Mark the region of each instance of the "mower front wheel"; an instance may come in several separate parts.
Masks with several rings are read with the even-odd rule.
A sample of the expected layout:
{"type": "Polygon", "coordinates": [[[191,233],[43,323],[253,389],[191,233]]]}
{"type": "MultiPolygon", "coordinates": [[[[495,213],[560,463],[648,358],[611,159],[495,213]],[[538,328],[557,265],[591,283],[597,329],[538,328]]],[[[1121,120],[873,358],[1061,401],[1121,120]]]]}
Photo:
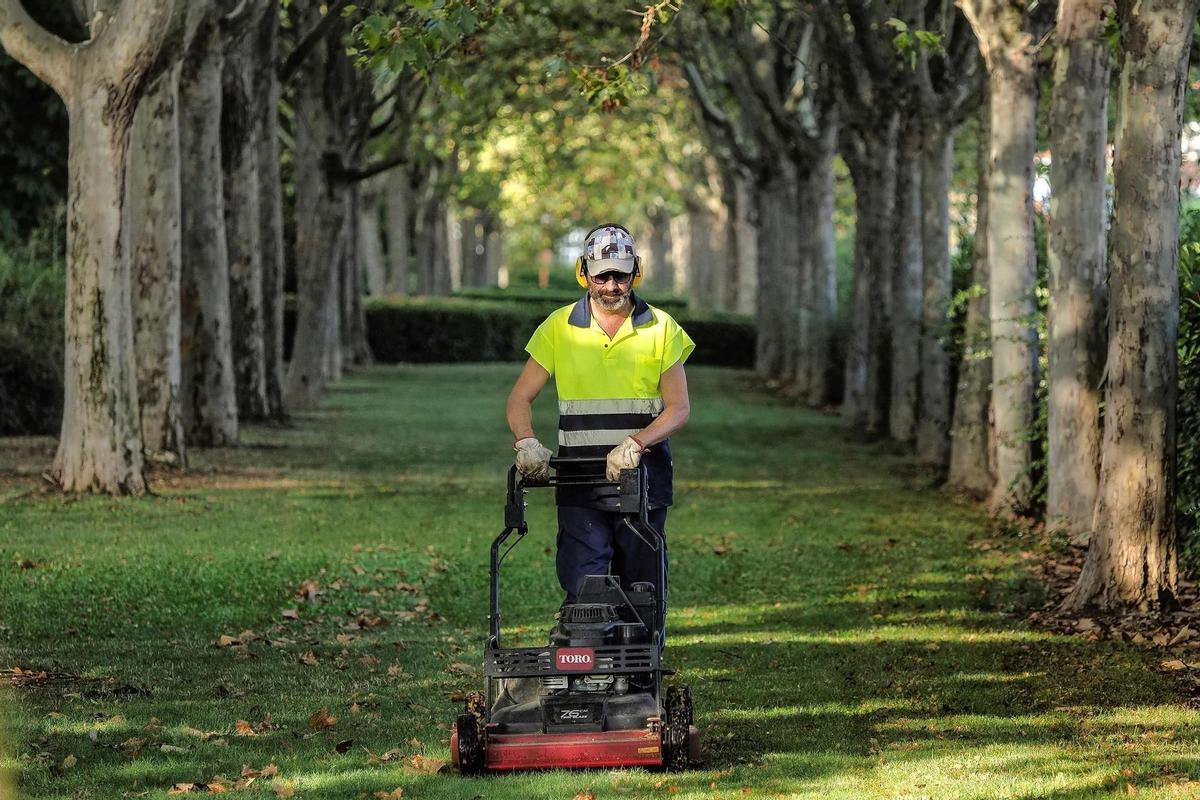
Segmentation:
{"type": "Polygon", "coordinates": [[[462,775],[470,776],[480,775],[484,772],[485,764],[485,755],[484,742],[478,718],[474,714],[464,713],[457,718],[455,726],[457,753],[457,764],[462,775]]]}

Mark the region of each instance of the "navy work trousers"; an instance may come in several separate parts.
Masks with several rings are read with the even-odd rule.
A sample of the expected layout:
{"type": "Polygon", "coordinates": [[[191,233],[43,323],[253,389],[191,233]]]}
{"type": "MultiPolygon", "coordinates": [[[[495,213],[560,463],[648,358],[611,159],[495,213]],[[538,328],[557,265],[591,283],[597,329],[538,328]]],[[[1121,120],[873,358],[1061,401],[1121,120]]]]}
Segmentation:
{"type": "MultiPolygon", "coordinates": [[[[611,574],[619,577],[623,589],[635,582],[658,584],[657,556],[622,519],[619,513],[578,506],[558,506],[559,528],[557,538],[557,573],[568,603],[575,603],[580,582],[585,576],[611,574]]],[[[665,536],[665,525],[668,508],[648,511],[648,523],[665,536]]]]}

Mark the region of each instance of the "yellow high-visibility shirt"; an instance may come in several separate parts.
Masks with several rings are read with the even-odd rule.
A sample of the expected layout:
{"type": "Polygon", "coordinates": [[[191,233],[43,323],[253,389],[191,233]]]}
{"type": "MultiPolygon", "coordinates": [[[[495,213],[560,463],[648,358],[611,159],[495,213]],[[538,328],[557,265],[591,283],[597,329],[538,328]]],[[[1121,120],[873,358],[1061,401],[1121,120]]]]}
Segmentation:
{"type": "MultiPolygon", "coordinates": [[[[559,400],[559,458],[602,458],[626,437],[646,428],[663,409],[660,376],[674,365],[685,361],[694,349],[694,342],[670,315],[633,295],[634,309],[611,340],[592,315],[586,294],[579,302],[556,310],[536,329],[526,348],[531,357],[554,377],[559,400]]],[[[649,483],[649,503],[652,508],[670,506],[673,496],[669,441],[652,446],[643,458],[649,483]]],[[[602,490],[559,487],[558,504],[613,509],[617,504],[617,493],[613,489],[602,490]]]]}

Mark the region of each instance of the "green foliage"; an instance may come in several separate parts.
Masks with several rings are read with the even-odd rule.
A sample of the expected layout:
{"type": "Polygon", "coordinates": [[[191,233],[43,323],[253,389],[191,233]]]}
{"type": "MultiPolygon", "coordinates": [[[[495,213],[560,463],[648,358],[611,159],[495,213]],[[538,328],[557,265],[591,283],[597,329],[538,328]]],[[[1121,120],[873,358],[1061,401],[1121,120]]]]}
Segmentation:
{"type": "Polygon", "coordinates": [[[37,244],[35,239],[34,243],[14,250],[0,250],[0,435],[48,434],[56,431],[61,418],[62,399],[63,321],[65,274],[62,261],[49,258],[37,244]]]}
{"type": "Polygon", "coordinates": [[[1193,207],[1185,212],[1181,219],[1180,258],[1179,380],[1177,408],[1177,508],[1181,561],[1192,570],[1200,568],[1200,208],[1193,207]]]}
{"type": "Polygon", "coordinates": [[[908,61],[910,69],[916,69],[918,57],[922,54],[944,56],[945,52],[941,34],[936,31],[919,29],[911,27],[901,19],[892,17],[885,24],[897,31],[892,41],[897,52],[908,61]]]}

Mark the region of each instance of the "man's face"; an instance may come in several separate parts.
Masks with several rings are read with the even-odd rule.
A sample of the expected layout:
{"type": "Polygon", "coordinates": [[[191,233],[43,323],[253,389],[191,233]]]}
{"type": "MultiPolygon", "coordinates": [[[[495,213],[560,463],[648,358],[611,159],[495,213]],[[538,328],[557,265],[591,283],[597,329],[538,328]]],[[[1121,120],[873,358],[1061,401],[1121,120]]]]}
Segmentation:
{"type": "Polygon", "coordinates": [[[614,312],[623,310],[629,302],[632,289],[632,275],[627,275],[614,271],[606,271],[594,276],[589,275],[589,295],[601,309],[607,312],[614,312]]]}

